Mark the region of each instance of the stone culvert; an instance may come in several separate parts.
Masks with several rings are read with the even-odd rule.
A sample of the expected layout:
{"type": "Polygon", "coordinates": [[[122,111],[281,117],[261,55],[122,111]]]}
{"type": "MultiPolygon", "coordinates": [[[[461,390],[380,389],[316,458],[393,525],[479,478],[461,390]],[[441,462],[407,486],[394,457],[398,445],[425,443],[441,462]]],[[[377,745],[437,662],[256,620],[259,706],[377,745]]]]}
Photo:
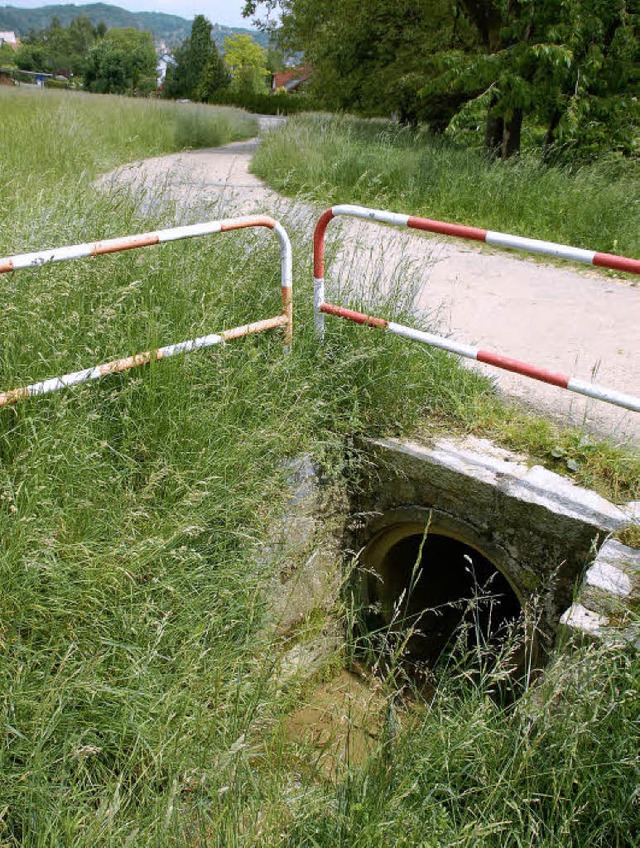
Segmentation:
{"type": "Polygon", "coordinates": [[[354,577],[369,624],[373,629],[393,626],[394,619],[417,623],[418,634],[406,645],[406,653],[433,663],[467,615],[473,615],[476,632],[499,634],[535,597],[537,609],[536,650],[540,662],[551,651],[562,627],[576,634],[600,636],[617,631],[632,641],[637,640],[629,614],[640,585],[638,552],[607,537],[633,523],[633,515],[561,476],[481,439],[443,440],[431,445],[388,439],[361,439],[357,446],[362,459],[352,482],[351,513],[347,543],[358,562],[354,577]],[[484,602],[473,607],[468,600],[484,593],[484,602]]]}

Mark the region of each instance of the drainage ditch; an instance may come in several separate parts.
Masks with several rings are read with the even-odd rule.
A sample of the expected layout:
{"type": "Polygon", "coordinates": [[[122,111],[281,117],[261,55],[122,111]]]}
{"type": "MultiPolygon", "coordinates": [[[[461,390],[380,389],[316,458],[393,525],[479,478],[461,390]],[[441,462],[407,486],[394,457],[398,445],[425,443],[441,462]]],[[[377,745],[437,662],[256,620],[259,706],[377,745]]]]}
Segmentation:
{"type": "MultiPolygon", "coordinates": [[[[374,663],[401,647],[405,652],[399,667],[421,686],[433,687],[433,668],[450,649],[475,652],[482,647],[488,660],[514,643],[507,637],[518,618],[536,621],[535,638],[527,642],[526,663],[542,664],[563,646],[563,633],[578,639],[619,638],[640,647],[634,608],[640,599],[640,552],[610,537],[613,531],[640,524],[640,503],[623,509],[553,473],[484,441],[441,441],[429,446],[399,441],[361,439],[347,497],[342,486],[322,485],[312,463],[306,457],[290,464],[290,506],[274,530],[269,555],[276,555],[281,569],[269,591],[272,625],[282,644],[278,675],[282,683],[295,677],[305,694],[287,725],[288,738],[307,752],[324,777],[335,779],[349,763],[364,761],[392,726],[394,703],[377,678],[349,658],[344,628],[344,579],[349,572],[363,613],[357,633],[365,645],[379,635],[374,663]]],[[[511,697],[511,683],[496,676],[495,695],[511,697]]],[[[525,658],[517,649],[507,655],[516,675],[525,658]]]]}
{"type": "Polygon", "coordinates": [[[358,461],[352,466],[348,494],[320,484],[313,465],[306,459],[292,465],[290,509],[274,532],[282,561],[282,574],[272,593],[273,620],[289,646],[283,675],[321,668],[325,658],[345,652],[345,636],[335,612],[340,605],[345,573],[355,561],[351,585],[357,589],[357,607],[363,611],[356,631],[362,642],[402,651],[408,666],[433,667],[452,646],[461,651],[486,650],[488,657],[507,646],[505,638],[519,619],[525,619],[527,664],[547,662],[563,632],[582,638],[618,637],[640,645],[640,635],[633,629],[632,612],[640,594],[640,552],[610,538],[613,532],[639,524],[638,503],[622,508],[548,470],[482,439],[443,440],[430,444],[396,440],[361,439],[355,444],[358,461]]]}
{"type": "Polygon", "coordinates": [[[372,629],[395,627],[403,620],[419,630],[406,645],[408,652],[432,664],[461,628],[466,632],[466,647],[498,644],[523,609],[526,614],[529,640],[540,663],[555,649],[568,610],[583,596],[583,578],[597,582],[602,598],[589,589],[587,601],[602,624],[612,618],[611,603],[619,605],[638,588],[638,551],[616,549],[616,562],[609,563],[613,541],[606,541],[612,533],[637,522],[637,517],[567,479],[487,441],[472,438],[427,444],[389,439],[361,439],[356,445],[360,459],[351,481],[351,519],[346,541],[359,563],[355,576],[372,629]],[[588,570],[590,563],[598,562],[601,549],[609,559],[588,570]]]}

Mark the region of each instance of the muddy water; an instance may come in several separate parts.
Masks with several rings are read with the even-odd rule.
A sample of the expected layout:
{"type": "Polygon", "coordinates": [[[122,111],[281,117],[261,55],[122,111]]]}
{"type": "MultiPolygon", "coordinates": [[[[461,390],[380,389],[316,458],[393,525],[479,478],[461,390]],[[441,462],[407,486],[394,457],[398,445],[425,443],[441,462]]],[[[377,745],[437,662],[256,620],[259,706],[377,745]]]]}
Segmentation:
{"type": "Polygon", "coordinates": [[[327,779],[336,780],[348,765],[363,765],[380,743],[386,717],[388,704],[379,686],[351,672],[343,670],[334,679],[318,686],[308,697],[305,704],[289,717],[286,728],[288,740],[295,746],[299,755],[327,779]]]}

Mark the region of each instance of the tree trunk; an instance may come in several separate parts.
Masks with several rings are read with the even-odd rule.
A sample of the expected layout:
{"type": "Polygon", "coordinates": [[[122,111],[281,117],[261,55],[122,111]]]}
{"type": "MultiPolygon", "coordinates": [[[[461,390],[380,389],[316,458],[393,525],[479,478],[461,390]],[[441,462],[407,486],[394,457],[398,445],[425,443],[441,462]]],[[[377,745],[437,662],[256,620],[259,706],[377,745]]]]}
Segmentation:
{"type": "Polygon", "coordinates": [[[551,116],[548,126],[543,148],[543,159],[548,160],[552,155],[555,142],[555,134],[563,113],[559,111],[554,111],[551,116]]]}
{"type": "Polygon", "coordinates": [[[502,117],[492,114],[490,107],[486,122],[484,147],[486,153],[493,159],[499,158],[506,159],[516,155],[520,152],[522,121],[523,123],[523,113],[522,109],[516,109],[510,119],[506,120],[502,117]]]}
{"type": "Polygon", "coordinates": [[[419,124],[417,113],[415,109],[402,104],[399,110],[399,121],[401,125],[413,128],[417,128],[419,124]]]}
{"type": "Polygon", "coordinates": [[[515,109],[512,116],[509,120],[504,122],[504,127],[501,151],[501,155],[503,159],[507,159],[519,154],[521,141],[521,131],[523,119],[523,113],[522,109],[515,109]]]}
{"type": "Polygon", "coordinates": [[[502,144],[504,132],[504,119],[500,116],[492,114],[490,105],[485,129],[484,150],[492,158],[496,158],[501,155],[502,144]]]}

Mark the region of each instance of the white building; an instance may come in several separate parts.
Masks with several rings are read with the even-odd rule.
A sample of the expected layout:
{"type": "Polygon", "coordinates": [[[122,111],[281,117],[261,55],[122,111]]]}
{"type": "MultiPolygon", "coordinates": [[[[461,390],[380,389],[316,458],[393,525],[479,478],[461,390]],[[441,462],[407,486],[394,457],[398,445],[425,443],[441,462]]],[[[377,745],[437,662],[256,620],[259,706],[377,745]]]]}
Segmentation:
{"type": "Polygon", "coordinates": [[[19,45],[18,39],[13,31],[0,31],[0,47],[7,44],[16,50],[19,45]]]}
{"type": "Polygon", "coordinates": [[[158,57],[157,66],[157,70],[158,88],[164,83],[168,66],[177,64],[174,58],[169,52],[164,52],[158,57]]]}

